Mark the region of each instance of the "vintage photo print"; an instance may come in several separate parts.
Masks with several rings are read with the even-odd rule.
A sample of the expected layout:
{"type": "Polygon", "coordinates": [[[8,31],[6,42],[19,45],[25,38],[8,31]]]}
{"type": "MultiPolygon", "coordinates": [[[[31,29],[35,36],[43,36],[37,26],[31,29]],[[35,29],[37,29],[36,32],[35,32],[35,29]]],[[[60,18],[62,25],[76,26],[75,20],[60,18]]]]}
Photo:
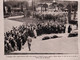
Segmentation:
{"type": "Polygon", "coordinates": [[[4,0],[3,3],[4,20],[4,55],[14,55],[18,54],[22,55],[27,54],[25,55],[30,54],[54,54],[52,55],[57,54],[76,54],[80,53],[78,51],[78,1],[61,0],[4,0]]]}

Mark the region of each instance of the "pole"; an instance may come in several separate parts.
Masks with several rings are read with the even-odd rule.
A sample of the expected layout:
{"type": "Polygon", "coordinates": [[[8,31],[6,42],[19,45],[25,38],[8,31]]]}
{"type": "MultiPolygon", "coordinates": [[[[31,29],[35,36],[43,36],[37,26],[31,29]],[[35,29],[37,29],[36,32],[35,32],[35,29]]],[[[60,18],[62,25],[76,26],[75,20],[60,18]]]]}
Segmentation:
{"type": "Polygon", "coordinates": [[[34,3],[33,2],[35,1],[32,0],[32,10],[33,10],[32,15],[34,18],[34,3]]]}

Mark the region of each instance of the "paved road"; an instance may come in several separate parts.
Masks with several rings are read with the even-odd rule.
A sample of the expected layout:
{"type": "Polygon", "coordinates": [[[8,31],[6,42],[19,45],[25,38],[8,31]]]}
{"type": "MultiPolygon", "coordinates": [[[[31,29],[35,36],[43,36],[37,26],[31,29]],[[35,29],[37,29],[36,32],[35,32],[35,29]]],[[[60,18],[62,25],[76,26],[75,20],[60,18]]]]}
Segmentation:
{"type": "Polygon", "coordinates": [[[17,21],[13,21],[6,18],[5,20],[4,18],[4,32],[6,32],[12,30],[13,25],[15,28],[17,25],[17,27],[23,24],[22,22],[17,21]]]}
{"type": "MultiPolygon", "coordinates": [[[[26,43],[23,47],[25,48],[20,51],[16,51],[12,53],[78,53],[78,41],[77,37],[75,37],[69,38],[65,37],[64,38],[64,34],[60,34],[57,36],[63,36],[62,38],[51,39],[47,40],[42,40],[43,37],[47,35],[45,35],[40,36],[35,39],[33,38],[31,49],[31,51],[28,50],[27,41],[26,43]]],[[[51,34],[49,35],[47,36],[52,36],[55,34],[51,34]]]]}

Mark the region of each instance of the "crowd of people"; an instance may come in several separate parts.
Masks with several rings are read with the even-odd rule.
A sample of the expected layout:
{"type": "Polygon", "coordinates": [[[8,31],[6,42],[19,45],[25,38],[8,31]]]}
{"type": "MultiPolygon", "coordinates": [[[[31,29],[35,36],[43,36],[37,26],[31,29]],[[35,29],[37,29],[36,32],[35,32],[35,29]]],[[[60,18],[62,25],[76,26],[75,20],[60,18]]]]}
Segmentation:
{"type": "MultiPolygon", "coordinates": [[[[27,40],[28,36],[34,37],[31,35],[33,34],[32,31],[33,33],[32,28],[29,28],[33,26],[31,25],[30,26],[28,25],[29,26],[22,25],[19,27],[13,27],[13,29],[12,30],[7,32],[4,34],[5,38],[4,37],[5,41],[4,40],[5,44],[5,53],[9,53],[13,51],[19,50],[19,52],[22,48],[23,45],[24,47],[24,45],[27,40]]],[[[35,27],[33,27],[33,28],[34,28],[35,27]]]]}
{"type": "Polygon", "coordinates": [[[65,24],[60,23],[56,21],[55,22],[53,21],[49,21],[45,22],[37,24],[37,35],[45,34],[58,33],[65,33],[66,26],[65,25],[65,24]]]}
{"type": "Polygon", "coordinates": [[[33,16],[33,17],[38,19],[39,20],[54,20],[55,22],[55,20],[59,22],[63,22],[66,23],[67,19],[67,13],[59,14],[53,15],[55,14],[47,14],[35,13],[33,16]]]}
{"type": "Polygon", "coordinates": [[[33,23],[25,25],[22,25],[18,27],[13,27],[11,31],[9,31],[4,34],[5,36],[4,40],[5,38],[4,42],[5,42],[4,46],[5,44],[5,53],[9,53],[13,51],[19,50],[19,52],[22,48],[22,45],[23,47],[26,42],[28,37],[29,36],[35,38],[40,35],[45,34],[58,33],[65,33],[66,26],[65,25],[65,24],[60,23],[56,21],[54,23],[53,19],[52,21],[45,21],[47,22],[43,21],[45,22],[35,24],[33,23]]]}

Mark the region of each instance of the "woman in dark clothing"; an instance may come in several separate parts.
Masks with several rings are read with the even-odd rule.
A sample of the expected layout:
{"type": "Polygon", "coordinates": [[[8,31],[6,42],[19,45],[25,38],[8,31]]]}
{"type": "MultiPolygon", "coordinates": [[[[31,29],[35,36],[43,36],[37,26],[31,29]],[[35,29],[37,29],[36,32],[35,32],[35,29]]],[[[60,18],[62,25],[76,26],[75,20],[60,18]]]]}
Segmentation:
{"type": "Polygon", "coordinates": [[[72,29],[70,25],[69,25],[68,29],[68,33],[70,33],[72,29]]]}

